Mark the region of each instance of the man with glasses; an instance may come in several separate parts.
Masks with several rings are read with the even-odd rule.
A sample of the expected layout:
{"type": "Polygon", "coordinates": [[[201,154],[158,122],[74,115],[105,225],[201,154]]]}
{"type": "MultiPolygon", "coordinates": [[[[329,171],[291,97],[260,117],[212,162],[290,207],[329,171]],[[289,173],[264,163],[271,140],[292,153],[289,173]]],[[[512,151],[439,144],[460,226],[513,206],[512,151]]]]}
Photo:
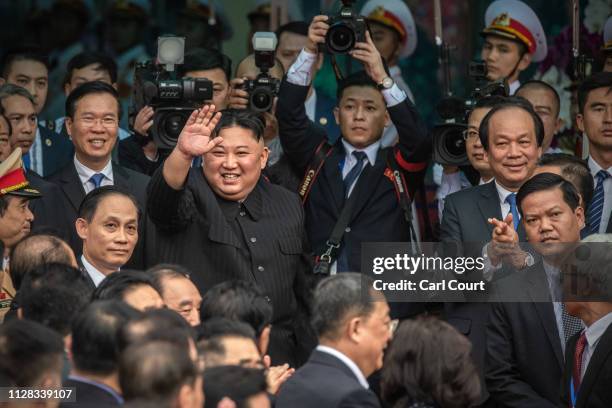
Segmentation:
{"type": "MultiPolygon", "coordinates": [[[[469,113],[467,121],[467,128],[464,130],[463,135],[465,141],[467,156],[470,163],[480,176],[478,186],[493,180],[493,176],[490,166],[484,155],[484,150],[480,141],[478,130],[481,122],[485,115],[496,105],[504,101],[504,96],[489,96],[481,99],[476,103],[474,109],[469,113]]],[[[445,197],[460,190],[473,186],[466,176],[457,166],[444,166],[441,184],[437,194],[438,202],[439,219],[441,220],[444,208],[445,197]]]]}
{"type": "Polygon", "coordinates": [[[119,101],[117,91],[109,84],[98,81],[84,83],[70,93],[66,102],[66,127],[74,146],[75,151],[74,160],[49,179],[59,186],[63,193],[63,209],[70,223],[69,243],[77,256],[82,253],[82,242],[76,234],[74,226],[80,204],[87,193],[101,186],[114,185],[131,192],[143,208],[146,201],[146,188],[149,177],[122,167],[111,161],[112,150],[117,140],[119,121],[119,101]]]}

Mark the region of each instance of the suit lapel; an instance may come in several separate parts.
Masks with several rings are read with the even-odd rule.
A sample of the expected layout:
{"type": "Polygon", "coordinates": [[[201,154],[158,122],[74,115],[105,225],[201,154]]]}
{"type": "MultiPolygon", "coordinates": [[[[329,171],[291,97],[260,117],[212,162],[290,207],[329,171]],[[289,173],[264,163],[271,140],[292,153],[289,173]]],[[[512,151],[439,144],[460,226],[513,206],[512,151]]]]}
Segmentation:
{"type": "Polygon", "coordinates": [[[612,233],[612,215],[609,219],[608,224],[606,229],[606,233],[608,234],[612,233]]]}
{"type": "Polygon", "coordinates": [[[75,211],[78,211],[80,205],[82,201],[85,196],[85,191],[76,170],[76,168],[72,162],[67,166],[66,166],[62,172],[61,181],[61,187],[68,199],[72,205],[75,211]]]}
{"type": "Polygon", "coordinates": [[[339,212],[343,205],[344,201],[344,186],[342,178],[342,169],[340,168],[340,164],[343,160],[345,156],[343,145],[340,143],[336,143],[333,154],[327,161],[324,166],[323,172],[326,174],[324,178],[328,188],[333,198],[335,206],[339,214],[339,212]]]}
{"type": "Polygon", "coordinates": [[[129,174],[125,170],[125,169],[115,162],[112,163],[113,175],[113,179],[114,177],[113,184],[116,186],[126,190],[126,191],[130,191],[129,178],[129,174]]]}
{"type": "Polygon", "coordinates": [[[539,319],[544,329],[553,349],[558,362],[561,369],[563,369],[563,356],[559,330],[556,323],[556,317],[554,311],[554,307],[552,302],[541,302],[542,297],[542,293],[548,293],[549,291],[545,273],[542,263],[537,263],[534,267],[526,270],[527,280],[529,284],[527,289],[537,313],[539,319]]]}
{"type": "Polygon", "coordinates": [[[501,210],[499,202],[499,198],[496,187],[494,181],[484,184],[486,185],[481,191],[481,196],[478,201],[478,206],[485,221],[488,231],[490,237],[493,231],[493,226],[487,222],[488,218],[494,217],[501,220],[501,210]]]}
{"type": "Polygon", "coordinates": [[[600,372],[604,367],[612,358],[612,325],[611,323],[601,337],[597,346],[589,361],[589,363],[580,387],[578,394],[577,406],[587,406],[586,403],[588,400],[594,385],[597,381],[600,372]]]}

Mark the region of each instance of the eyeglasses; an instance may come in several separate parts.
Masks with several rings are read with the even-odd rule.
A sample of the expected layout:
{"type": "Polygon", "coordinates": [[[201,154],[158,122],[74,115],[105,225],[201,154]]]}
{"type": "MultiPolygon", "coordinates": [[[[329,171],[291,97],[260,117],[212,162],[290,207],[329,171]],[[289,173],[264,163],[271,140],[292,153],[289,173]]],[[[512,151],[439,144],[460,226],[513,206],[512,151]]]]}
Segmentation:
{"type": "Polygon", "coordinates": [[[475,130],[471,129],[467,129],[462,131],[462,135],[464,140],[467,140],[479,136],[479,132],[475,130]]]}
{"type": "Polygon", "coordinates": [[[108,128],[116,127],[119,121],[115,118],[109,117],[102,118],[100,119],[92,117],[86,116],[88,117],[80,117],[79,120],[83,124],[88,127],[93,127],[96,123],[100,122],[103,127],[108,128]]]}

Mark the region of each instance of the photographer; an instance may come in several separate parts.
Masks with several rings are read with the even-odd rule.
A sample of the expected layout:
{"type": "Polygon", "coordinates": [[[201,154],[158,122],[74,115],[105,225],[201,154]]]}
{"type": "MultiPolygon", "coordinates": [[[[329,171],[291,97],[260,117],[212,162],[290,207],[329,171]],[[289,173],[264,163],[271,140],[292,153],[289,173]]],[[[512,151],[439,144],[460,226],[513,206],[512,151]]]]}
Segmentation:
{"type": "MultiPolygon", "coordinates": [[[[150,130],[153,125],[155,112],[154,108],[150,106],[144,106],[136,115],[133,126],[135,134],[130,138],[121,141],[119,145],[119,160],[122,165],[136,171],[149,175],[153,174],[170,152],[159,149],[150,136],[150,130]]],[[[211,101],[220,111],[228,106],[228,100],[230,91],[231,59],[218,51],[206,49],[195,49],[185,54],[183,64],[177,66],[177,73],[180,78],[206,78],[213,82],[213,96],[211,101]]]]}
{"type": "MultiPolygon", "coordinates": [[[[338,89],[338,106],[333,110],[342,132],[342,138],[332,146],[317,176],[312,182],[305,201],[306,227],[310,241],[317,256],[331,250],[326,244],[344,206],[349,201],[353,206],[350,227],[346,226],[338,250],[330,252],[329,273],[360,270],[361,242],[405,242],[411,240],[411,226],[396,193],[396,183],[383,175],[391,171],[387,164],[394,161],[406,182],[408,192],[411,196],[422,181],[430,152],[430,143],[425,125],[404,92],[395,84],[386,71],[380,54],[376,49],[368,32],[365,32],[365,42],[356,42],[349,54],[364,65],[365,71],[355,73],[340,81],[338,89]],[[392,121],[397,128],[400,136],[398,145],[392,148],[383,148],[380,141],[383,131],[392,121]]],[[[325,146],[326,136],[324,130],[309,121],[305,112],[304,103],[312,77],[312,69],[317,60],[320,44],[324,43],[329,29],[328,16],[319,15],[314,18],[309,29],[309,40],[281,84],[277,109],[281,141],[285,153],[301,173],[305,175],[316,150],[325,146]]]]}
{"type": "Polygon", "coordinates": [[[506,80],[509,87],[509,94],[514,95],[520,85],[519,78],[520,73],[528,68],[532,62],[540,62],[546,57],[547,53],[546,35],[537,16],[529,6],[519,0],[497,0],[490,4],[485,14],[485,27],[481,34],[484,38],[484,42],[481,52],[481,58],[486,62],[487,72],[487,78],[491,81],[506,80]]]}

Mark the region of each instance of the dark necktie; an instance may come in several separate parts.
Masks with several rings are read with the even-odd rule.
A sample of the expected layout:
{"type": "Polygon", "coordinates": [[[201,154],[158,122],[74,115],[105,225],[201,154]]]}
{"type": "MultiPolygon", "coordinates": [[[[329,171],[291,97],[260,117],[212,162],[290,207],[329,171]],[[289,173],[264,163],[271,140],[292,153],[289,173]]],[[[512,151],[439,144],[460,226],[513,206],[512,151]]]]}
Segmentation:
{"type": "Polygon", "coordinates": [[[100,187],[101,185],[101,183],[105,176],[103,174],[99,173],[95,173],[90,177],[89,181],[94,185],[94,189],[96,189],[100,187]]]}
{"type": "Polygon", "coordinates": [[[344,179],[345,191],[345,197],[349,196],[350,189],[353,184],[356,180],[360,174],[363,168],[363,163],[367,158],[366,153],[362,151],[353,151],[352,154],[356,159],[357,161],[356,163],[349,172],[344,179]]]}
{"type": "Polygon", "coordinates": [[[520,223],[519,215],[516,204],[516,193],[512,193],[507,196],[505,200],[510,206],[510,213],[512,214],[513,218],[513,223],[515,231],[519,230],[518,229],[519,221],[520,223]]]}
{"type": "Polygon", "coordinates": [[[573,377],[574,388],[574,392],[578,393],[581,381],[582,358],[587,342],[585,332],[583,332],[577,341],[574,356],[573,369],[572,373],[573,377]]]}
{"type": "Polygon", "coordinates": [[[599,233],[604,203],[605,194],[604,193],[604,181],[611,176],[606,170],[600,170],[596,175],[596,186],[592,200],[587,212],[587,219],[589,231],[590,234],[594,234],[599,233]]]}

